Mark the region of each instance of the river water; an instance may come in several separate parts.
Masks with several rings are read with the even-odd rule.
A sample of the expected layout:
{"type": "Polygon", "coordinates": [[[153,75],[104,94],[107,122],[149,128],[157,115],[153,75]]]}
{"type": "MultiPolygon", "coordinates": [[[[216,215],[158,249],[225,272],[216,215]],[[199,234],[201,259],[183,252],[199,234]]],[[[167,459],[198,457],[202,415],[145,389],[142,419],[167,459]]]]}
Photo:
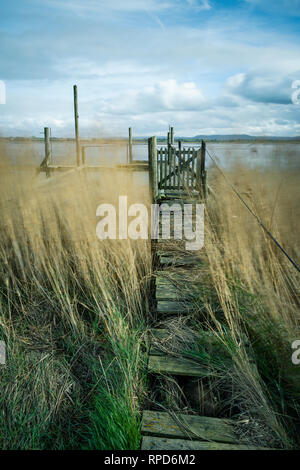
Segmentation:
{"type": "MultiPolygon", "coordinates": [[[[243,164],[250,168],[262,168],[266,169],[269,167],[275,170],[281,169],[292,170],[300,169],[300,143],[278,143],[274,142],[266,143],[246,143],[218,142],[216,143],[207,143],[207,148],[210,154],[216,158],[218,164],[224,169],[228,169],[239,164],[243,164]]],[[[1,143],[0,149],[4,149],[7,160],[16,165],[33,166],[38,166],[44,157],[44,146],[43,142],[13,142],[1,143]]],[[[112,166],[118,163],[125,163],[127,158],[127,145],[120,143],[118,144],[101,144],[101,146],[95,146],[95,144],[87,144],[86,157],[86,165],[112,166]]],[[[54,165],[66,164],[71,165],[75,163],[75,146],[73,141],[54,141],[52,144],[52,160],[54,165]]],[[[133,159],[140,160],[147,160],[147,144],[137,144],[133,146],[133,159]]],[[[191,147],[199,148],[199,143],[190,142],[182,145],[186,148],[191,147]]],[[[207,158],[207,168],[213,164],[208,155],[207,158]]]]}

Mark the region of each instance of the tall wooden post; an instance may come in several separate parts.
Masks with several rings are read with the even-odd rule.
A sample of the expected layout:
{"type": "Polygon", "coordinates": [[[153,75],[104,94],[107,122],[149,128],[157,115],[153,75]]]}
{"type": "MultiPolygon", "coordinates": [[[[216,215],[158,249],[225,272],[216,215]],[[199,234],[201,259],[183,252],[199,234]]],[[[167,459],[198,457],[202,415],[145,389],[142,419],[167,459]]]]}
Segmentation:
{"type": "Polygon", "coordinates": [[[171,135],[170,130],[167,135],[167,141],[168,157],[168,164],[170,163],[171,151],[171,135]]]}
{"type": "Polygon", "coordinates": [[[44,130],[45,154],[45,157],[43,162],[43,166],[45,166],[46,176],[49,177],[50,175],[49,163],[50,165],[52,162],[52,157],[50,139],[50,128],[46,127],[45,126],[44,130]]]}
{"type": "Polygon", "coordinates": [[[129,138],[128,142],[129,156],[129,163],[131,164],[133,160],[132,153],[132,129],[133,128],[129,127],[129,138]]]}
{"type": "Polygon", "coordinates": [[[207,195],[206,179],[206,175],[207,175],[205,167],[206,148],[206,144],[203,139],[202,141],[201,150],[201,179],[202,193],[205,200],[207,195]]]}
{"type": "Polygon", "coordinates": [[[182,149],[182,141],[180,140],[178,140],[178,149],[180,153],[182,149]]]}
{"type": "Polygon", "coordinates": [[[206,150],[206,145],[204,141],[202,139],[201,149],[197,151],[197,156],[196,177],[196,185],[197,189],[201,194],[204,199],[206,199],[207,194],[206,179],[205,158],[206,150]]]}
{"type": "Polygon", "coordinates": [[[148,139],[148,149],[149,171],[149,177],[150,191],[152,199],[152,202],[156,200],[158,196],[158,172],[157,149],[157,141],[155,136],[148,139]]]}
{"type": "Polygon", "coordinates": [[[173,145],[174,143],[174,128],[172,127],[170,127],[170,144],[173,145]]]}
{"type": "Polygon", "coordinates": [[[79,129],[79,121],[78,106],[78,102],[77,85],[73,85],[74,99],[74,112],[75,126],[75,130],[76,150],[76,160],[77,166],[80,166],[80,148],[79,129]]]}

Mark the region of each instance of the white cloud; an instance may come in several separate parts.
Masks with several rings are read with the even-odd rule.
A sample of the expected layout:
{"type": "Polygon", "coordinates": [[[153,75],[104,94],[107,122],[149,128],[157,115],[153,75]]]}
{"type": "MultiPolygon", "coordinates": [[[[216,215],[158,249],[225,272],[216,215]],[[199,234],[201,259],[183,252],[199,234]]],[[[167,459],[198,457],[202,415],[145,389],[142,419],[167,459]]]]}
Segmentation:
{"type": "Polygon", "coordinates": [[[156,111],[169,110],[196,110],[203,104],[204,100],[203,94],[194,82],[186,82],[179,84],[175,79],[170,79],[165,81],[161,81],[137,93],[136,100],[139,109],[156,111]]]}
{"type": "Polygon", "coordinates": [[[281,104],[290,104],[292,101],[292,84],[296,77],[300,75],[300,70],[291,74],[277,74],[269,70],[255,70],[245,73],[240,73],[230,77],[227,81],[227,90],[231,93],[237,95],[254,102],[281,104]]]}

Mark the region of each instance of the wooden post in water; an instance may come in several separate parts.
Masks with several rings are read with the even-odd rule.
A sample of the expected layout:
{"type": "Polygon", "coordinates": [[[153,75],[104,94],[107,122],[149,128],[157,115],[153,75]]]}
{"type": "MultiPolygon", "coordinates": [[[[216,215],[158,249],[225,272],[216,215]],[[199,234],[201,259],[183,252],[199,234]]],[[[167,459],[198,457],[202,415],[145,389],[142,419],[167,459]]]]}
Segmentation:
{"type": "Polygon", "coordinates": [[[178,140],[178,148],[179,152],[181,152],[182,146],[182,141],[180,140],[178,140]]]}
{"type": "Polygon", "coordinates": [[[148,139],[148,149],[149,171],[149,177],[150,191],[152,199],[152,202],[156,200],[158,196],[158,172],[157,149],[157,143],[156,138],[155,136],[148,139]]]}
{"type": "Polygon", "coordinates": [[[81,150],[82,154],[82,165],[85,165],[86,163],[86,147],[82,146],[81,150]]]}
{"type": "Polygon", "coordinates": [[[46,127],[44,129],[45,155],[45,157],[42,164],[45,168],[47,178],[48,176],[49,178],[50,174],[49,164],[52,163],[52,157],[50,139],[50,128],[46,127]]]}
{"type": "Polygon", "coordinates": [[[129,127],[129,138],[128,142],[129,156],[129,163],[131,164],[133,160],[132,155],[132,129],[133,128],[129,127]]]}
{"type": "Polygon", "coordinates": [[[78,106],[78,102],[77,85],[73,85],[74,99],[74,112],[75,126],[75,130],[76,150],[76,160],[77,166],[80,166],[80,148],[79,129],[79,121],[78,106]]]}

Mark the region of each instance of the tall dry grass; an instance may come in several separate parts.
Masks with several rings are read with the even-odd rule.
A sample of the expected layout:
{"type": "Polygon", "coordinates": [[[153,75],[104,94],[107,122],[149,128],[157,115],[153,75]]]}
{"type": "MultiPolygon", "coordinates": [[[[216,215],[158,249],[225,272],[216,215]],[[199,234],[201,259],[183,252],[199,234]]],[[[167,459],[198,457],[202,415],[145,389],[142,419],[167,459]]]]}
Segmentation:
{"type": "MultiPolygon", "coordinates": [[[[99,181],[98,175],[72,174],[38,187],[33,175],[21,173],[3,165],[0,175],[0,337],[7,344],[7,364],[0,367],[0,448],[6,449],[133,449],[139,446],[139,403],[144,387],[142,343],[147,321],[148,301],[148,282],[151,269],[149,249],[146,242],[114,241],[99,241],[96,237],[96,207],[102,202],[114,202],[128,184],[120,174],[110,173],[99,181]]],[[[135,198],[135,191],[132,185],[130,197],[135,198]]]]}
{"type": "MultiPolygon", "coordinates": [[[[299,446],[298,436],[300,412],[300,368],[292,363],[292,341],[300,338],[299,323],[300,319],[299,274],[274,244],[228,186],[223,177],[216,171],[211,173],[211,181],[216,197],[209,198],[206,210],[205,250],[210,270],[210,277],[203,289],[202,304],[207,320],[206,325],[222,348],[215,358],[209,358],[209,363],[220,371],[220,380],[224,390],[224,409],[243,423],[242,432],[253,443],[290,448],[299,446]]],[[[279,173],[255,170],[241,167],[227,173],[226,177],[233,183],[249,205],[299,265],[300,258],[299,237],[300,224],[299,211],[300,203],[299,174],[284,172],[279,173]]]]}
{"type": "MultiPolygon", "coordinates": [[[[181,292],[191,295],[193,283],[195,310],[188,315],[164,320],[161,324],[168,332],[164,340],[154,345],[166,353],[170,353],[177,357],[184,356],[198,362],[203,370],[202,376],[196,379],[178,379],[162,378],[158,388],[165,408],[221,418],[232,418],[236,424],[235,430],[243,441],[253,446],[290,449],[299,447],[300,409],[300,367],[292,364],[292,342],[300,337],[300,321],[299,274],[264,232],[253,216],[248,212],[217,170],[212,169],[209,173],[209,181],[212,191],[206,202],[205,213],[205,246],[199,254],[199,265],[190,272],[190,282],[184,286],[180,285],[181,292]]],[[[248,204],[299,264],[300,252],[298,241],[300,225],[299,210],[300,204],[299,182],[300,174],[285,172],[278,173],[239,166],[226,173],[226,178],[236,187],[248,204]]],[[[154,392],[153,401],[157,398],[154,392]]]]}

